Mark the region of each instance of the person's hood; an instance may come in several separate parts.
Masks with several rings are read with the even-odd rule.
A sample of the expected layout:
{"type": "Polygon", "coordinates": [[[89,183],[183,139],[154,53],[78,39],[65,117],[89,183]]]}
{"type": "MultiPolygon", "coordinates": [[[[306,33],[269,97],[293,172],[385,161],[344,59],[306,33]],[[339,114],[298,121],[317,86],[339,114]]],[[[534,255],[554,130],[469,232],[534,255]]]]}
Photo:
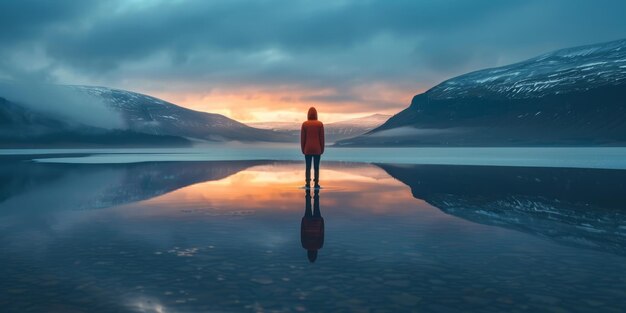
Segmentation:
{"type": "Polygon", "coordinates": [[[308,120],[317,120],[317,112],[315,108],[314,107],[310,107],[308,111],[308,120]]]}

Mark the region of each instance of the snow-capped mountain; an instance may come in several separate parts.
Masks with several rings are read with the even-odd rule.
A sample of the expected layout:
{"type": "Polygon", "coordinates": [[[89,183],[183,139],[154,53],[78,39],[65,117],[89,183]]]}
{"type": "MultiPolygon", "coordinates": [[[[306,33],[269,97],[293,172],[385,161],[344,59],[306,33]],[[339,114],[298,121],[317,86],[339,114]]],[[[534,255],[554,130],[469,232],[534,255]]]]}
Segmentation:
{"type": "MultiPolygon", "coordinates": [[[[334,142],[338,140],[344,139],[360,135],[372,130],[381,125],[390,117],[390,115],[378,114],[373,114],[366,116],[332,123],[328,123],[324,125],[326,140],[329,142],[334,142]]],[[[265,129],[269,129],[276,132],[281,132],[289,134],[295,140],[299,140],[299,135],[302,122],[258,122],[256,123],[249,123],[250,126],[265,129]]]]}
{"type": "Polygon", "coordinates": [[[107,146],[186,146],[191,145],[190,141],[184,138],[175,136],[147,134],[126,129],[111,129],[82,124],[72,120],[64,119],[56,115],[43,113],[21,104],[16,103],[0,97],[0,148],[41,147],[107,146]]]}
{"type": "Polygon", "coordinates": [[[101,87],[77,86],[37,85],[32,86],[13,82],[0,82],[0,146],[5,147],[83,146],[87,145],[126,146],[162,145],[171,146],[191,145],[190,139],[213,141],[286,141],[291,139],[284,134],[253,128],[221,115],[190,110],[150,96],[128,91],[101,87]],[[107,115],[100,118],[91,118],[99,114],[107,115]]]}
{"type": "Polygon", "coordinates": [[[378,164],[388,174],[409,186],[415,198],[424,200],[444,212],[477,223],[496,226],[514,230],[555,241],[561,244],[582,247],[626,256],[626,212],[622,209],[626,196],[623,191],[626,187],[626,171],[618,171],[591,169],[469,166],[446,166],[400,165],[378,164]]]}
{"type": "Polygon", "coordinates": [[[410,107],[395,115],[378,128],[363,136],[340,142],[339,145],[427,145],[508,146],[533,145],[626,145],[626,39],[616,41],[559,50],[517,63],[501,67],[476,71],[450,79],[413,98],[410,107]]]}
{"type": "Polygon", "coordinates": [[[469,73],[446,81],[428,91],[433,99],[449,99],[463,97],[500,97],[514,99],[535,98],[572,92],[583,91],[604,86],[620,85],[625,83],[626,75],[626,39],[597,45],[592,45],[563,49],[511,65],[469,73]]]}
{"type": "Polygon", "coordinates": [[[129,129],[143,133],[163,135],[171,135],[205,140],[214,141],[227,141],[231,140],[246,141],[286,141],[288,137],[266,130],[253,128],[222,115],[196,111],[178,106],[163,100],[143,94],[122,90],[102,87],[82,86],[71,86],[69,87],[103,100],[108,105],[121,114],[129,129]]]}

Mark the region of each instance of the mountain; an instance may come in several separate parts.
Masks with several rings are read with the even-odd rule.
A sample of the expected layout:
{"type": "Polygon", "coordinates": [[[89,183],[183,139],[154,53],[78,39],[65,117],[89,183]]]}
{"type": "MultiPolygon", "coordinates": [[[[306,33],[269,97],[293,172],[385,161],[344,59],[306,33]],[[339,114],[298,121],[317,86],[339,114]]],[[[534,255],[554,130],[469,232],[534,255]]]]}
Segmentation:
{"type": "MultiPolygon", "coordinates": [[[[330,123],[324,125],[326,139],[329,143],[363,134],[383,124],[391,115],[377,114],[373,114],[368,116],[330,123]]],[[[300,130],[302,123],[300,122],[259,122],[255,123],[249,123],[248,125],[259,128],[266,129],[270,129],[276,132],[285,133],[295,139],[292,140],[299,140],[300,130]]]]}
{"type": "Polygon", "coordinates": [[[23,105],[15,103],[4,98],[0,97],[0,148],[12,148],[53,147],[100,146],[160,146],[164,145],[171,146],[186,146],[191,145],[190,141],[181,137],[166,135],[156,135],[143,133],[125,129],[108,129],[86,125],[70,121],[54,116],[35,111],[23,105]]]}
{"type": "Polygon", "coordinates": [[[287,136],[267,130],[253,128],[222,115],[196,111],[178,106],[163,100],[146,95],[128,91],[103,87],[81,86],[71,86],[69,87],[103,100],[109,106],[121,114],[130,130],[149,134],[178,136],[213,141],[262,141],[275,142],[288,140],[287,136]]]}
{"type": "Polygon", "coordinates": [[[249,126],[257,128],[270,130],[278,132],[285,132],[292,133],[296,131],[299,131],[302,124],[302,122],[275,122],[269,121],[271,122],[255,122],[247,123],[249,126]]]}
{"type": "Polygon", "coordinates": [[[360,135],[372,130],[381,125],[391,117],[390,115],[378,114],[374,114],[368,116],[341,121],[327,124],[325,127],[325,133],[329,141],[333,142],[344,138],[348,138],[360,135]]]}
{"type": "Polygon", "coordinates": [[[594,169],[468,166],[415,165],[402,165],[376,164],[390,175],[410,187],[414,197],[425,201],[446,213],[477,223],[496,226],[523,232],[560,243],[622,255],[626,255],[626,211],[624,211],[626,180],[626,171],[594,169]]]}
{"type": "Polygon", "coordinates": [[[563,49],[510,65],[473,72],[450,79],[414,97],[409,107],[392,117],[381,126],[359,137],[338,142],[340,146],[515,146],[572,145],[626,145],[626,60],[626,39],[606,43],[563,49]]]}
{"type": "MultiPolygon", "coordinates": [[[[80,101],[90,101],[104,107],[114,115],[121,117],[123,126],[111,126],[110,129],[65,117],[61,114],[57,114],[46,105],[40,103],[35,104],[11,99],[0,94],[0,147],[20,147],[125,146],[187,146],[192,144],[192,140],[217,141],[286,141],[290,138],[284,134],[253,128],[221,115],[196,111],[184,108],[157,98],[129,91],[102,87],[82,86],[47,86],[43,90],[53,89],[58,92],[52,94],[65,94],[80,95],[80,101]]],[[[16,87],[28,91],[28,87],[5,83],[3,87],[6,93],[16,87]]],[[[60,99],[54,102],[64,106],[67,99],[60,99]]],[[[30,92],[37,93],[39,89],[35,87],[30,92]]]]}

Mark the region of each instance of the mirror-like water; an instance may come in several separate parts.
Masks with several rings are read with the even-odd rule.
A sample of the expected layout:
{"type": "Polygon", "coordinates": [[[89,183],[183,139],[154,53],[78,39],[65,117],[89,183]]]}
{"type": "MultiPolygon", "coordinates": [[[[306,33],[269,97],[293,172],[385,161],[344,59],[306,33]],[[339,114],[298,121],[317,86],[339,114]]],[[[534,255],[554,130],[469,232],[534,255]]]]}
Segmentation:
{"type": "Polygon", "coordinates": [[[302,162],[273,161],[153,162],[125,164],[57,164],[5,159],[0,166],[0,305],[4,312],[309,312],[506,311],[564,311],[621,312],[626,306],[626,170],[378,164],[322,162],[322,191],[309,193],[299,188],[303,183],[302,162]]]}

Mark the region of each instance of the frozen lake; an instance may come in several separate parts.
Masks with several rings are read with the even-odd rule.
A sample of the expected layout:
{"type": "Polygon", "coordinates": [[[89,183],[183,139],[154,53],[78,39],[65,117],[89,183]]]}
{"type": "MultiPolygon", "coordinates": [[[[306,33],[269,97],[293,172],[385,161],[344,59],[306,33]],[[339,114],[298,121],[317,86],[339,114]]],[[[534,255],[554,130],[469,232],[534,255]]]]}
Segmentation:
{"type": "MultiPolygon", "coordinates": [[[[380,163],[423,164],[514,166],[626,169],[626,148],[618,147],[594,148],[397,148],[338,148],[328,147],[322,159],[330,161],[380,163]]],[[[152,161],[207,161],[230,160],[301,160],[302,156],[297,145],[282,145],[217,144],[194,148],[118,149],[0,149],[0,155],[15,155],[28,154],[45,156],[36,160],[43,162],[74,163],[128,163],[152,161]]]]}
{"type": "Polygon", "coordinates": [[[396,149],[385,152],[374,149],[330,149],[322,160],[321,191],[308,193],[299,187],[303,184],[303,165],[297,150],[285,146],[251,151],[244,145],[198,150],[62,150],[3,151],[0,160],[0,304],[3,312],[454,312],[463,311],[497,312],[538,311],[569,312],[621,312],[626,306],[626,174],[624,167],[624,149],[396,149]]]}

